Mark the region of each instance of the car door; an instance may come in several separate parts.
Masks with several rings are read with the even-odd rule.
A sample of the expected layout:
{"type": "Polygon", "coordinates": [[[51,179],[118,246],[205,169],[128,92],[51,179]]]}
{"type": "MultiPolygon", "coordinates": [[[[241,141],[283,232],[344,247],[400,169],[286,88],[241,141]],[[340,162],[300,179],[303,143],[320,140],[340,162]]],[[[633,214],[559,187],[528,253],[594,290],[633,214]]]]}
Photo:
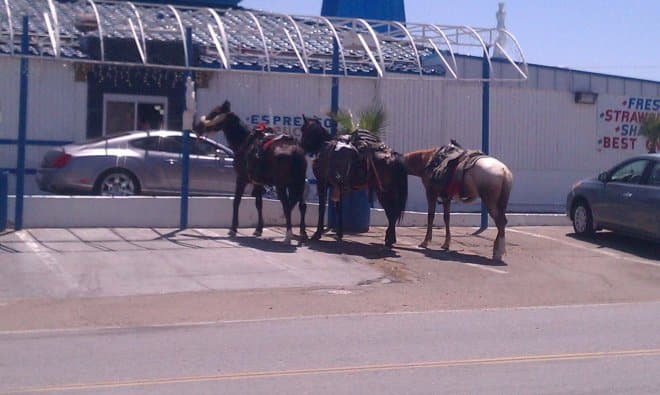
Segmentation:
{"type": "Polygon", "coordinates": [[[640,226],[639,223],[644,220],[640,215],[637,205],[638,200],[644,195],[646,186],[641,184],[646,170],[650,160],[644,159],[639,159],[622,164],[611,173],[609,179],[604,188],[603,207],[601,221],[608,224],[610,227],[627,231],[633,231],[640,226]]]}
{"type": "Polygon", "coordinates": [[[139,162],[132,162],[128,169],[138,175],[143,191],[154,192],[163,192],[172,193],[174,186],[171,179],[178,177],[180,173],[179,164],[180,160],[179,155],[175,152],[169,152],[176,151],[175,142],[169,141],[164,141],[162,136],[154,135],[149,136],[132,141],[130,144],[133,148],[141,151],[141,157],[139,162]]]}
{"type": "Polygon", "coordinates": [[[233,167],[233,156],[231,152],[219,145],[216,145],[204,139],[191,138],[190,147],[191,147],[190,164],[190,188],[198,193],[213,194],[233,194],[235,186],[235,173],[233,167]]]}
{"type": "Polygon", "coordinates": [[[160,170],[162,175],[162,185],[159,187],[171,193],[179,193],[181,188],[182,164],[182,143],[181,136],[171,135],[160,137],[159,142],[158,151],[153,154],[152,161],[154,161],[156,166],[160,166],[160,170]]]}
{"type": "Polygon", "coordinates": [[[640,187],[640,189],[635,195],[631,197],[631,203],[635,212],[635,216],[639,221],[640,232],[648,236],[660,239],[660,162],[651,162],[647,173],[648,175],[640,187]]]}

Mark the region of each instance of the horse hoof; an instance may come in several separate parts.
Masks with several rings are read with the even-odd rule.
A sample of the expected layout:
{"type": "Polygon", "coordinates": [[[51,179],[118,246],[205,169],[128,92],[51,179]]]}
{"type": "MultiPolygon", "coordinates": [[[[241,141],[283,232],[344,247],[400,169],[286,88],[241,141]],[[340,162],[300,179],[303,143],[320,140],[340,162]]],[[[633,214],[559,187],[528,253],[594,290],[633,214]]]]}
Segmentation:
{"type": "Polygon", "coordinates": [[[308,242],[308,237],[306,233],[301,233],[299,237],[299,240],[301,244],[306,242],[307,240],[308,242]]]}
{"type": "Polygon", "coordinates": [[[260,237],[262,234],[262,230],[256,230],[253,232],[253,236],[258,237],[260,237]]]}
{"type": "Polygon", "coordinates": [[[449,246],[447,245],[443,245],[441,248],[441,249],[446,251],[449,250],[449,246]]]}
{"type": "Polygon", "coordinates": [[[321,238],[322,232],[315,232],[312,237],[311,239],[315,241],[320,240],[321,238]]]}
{"type": "Polygon", "coordinates": [[[228,233],[229,236],[231,237],[235,237],[237,233],[238,232],[234,229],[230,229],[228,233]]]}
{"type": "Polygon", "coordinates": [[[428,245],[428,243],[426,242],[424,242],[420,244],[419,243],[418,247],[424,249],[426,249],[428,245]]]}

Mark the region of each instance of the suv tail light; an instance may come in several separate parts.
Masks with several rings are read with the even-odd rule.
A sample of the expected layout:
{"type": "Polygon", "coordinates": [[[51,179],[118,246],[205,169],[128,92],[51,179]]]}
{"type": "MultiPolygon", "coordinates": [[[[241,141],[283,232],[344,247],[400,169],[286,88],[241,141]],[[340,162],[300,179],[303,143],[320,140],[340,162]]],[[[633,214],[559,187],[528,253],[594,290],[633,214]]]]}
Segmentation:
{"type": "Polygon", "coordinates": [[[52,162],[52,167],[55,168],[62,168],[64,167],[71,161],[72,157],[70,154],[63,154],[59,156],[52,162]]]}

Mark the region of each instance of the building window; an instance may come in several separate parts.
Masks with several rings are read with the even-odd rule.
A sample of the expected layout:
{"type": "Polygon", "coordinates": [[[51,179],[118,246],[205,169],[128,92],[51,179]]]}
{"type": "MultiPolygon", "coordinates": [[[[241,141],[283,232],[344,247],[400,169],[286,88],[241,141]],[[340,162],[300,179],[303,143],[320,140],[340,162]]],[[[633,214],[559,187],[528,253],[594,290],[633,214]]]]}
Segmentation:
{"type": "Polygon", "coordinates": [[[156,130],[167,129],[167,97],[157,96],[125,95],[115,94],[104,94],[103,99],[103,134],[108,135],[131,130],[156,130]]]}

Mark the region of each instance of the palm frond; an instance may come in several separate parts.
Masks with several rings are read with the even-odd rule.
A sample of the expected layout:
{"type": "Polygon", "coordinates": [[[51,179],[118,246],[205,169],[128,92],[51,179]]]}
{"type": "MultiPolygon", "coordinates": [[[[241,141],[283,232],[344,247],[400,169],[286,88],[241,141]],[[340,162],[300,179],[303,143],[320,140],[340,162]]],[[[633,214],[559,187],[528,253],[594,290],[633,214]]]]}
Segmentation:
{"type": "Polygon", "coordinates": [[[352,113],[348,110],[341,109],[336,113],[328,113],[327,115],[337,123],[338,127],[338,134],[343,134],[352,133],[357,127],[354,122],[352,113]]]}
{"type": "Polygon", "coordinates": [[[359,113],[359,118],[358,127],[369,131],[378,136],[384,135],[384,129],[386,128],[387,120],[386,112],[383,104],[379,102],[375,101],[368,107],[359,113]]]}
{"type": "Polygon", "coordinates": [[[650,152],[655,152],[655,148],[660,142],[660,117],[655,116],[651,115],[647,115],[643,122],[642,122],[640,126],[639,135],[646,137],[649,143],[650,148],[650,152]]]}

